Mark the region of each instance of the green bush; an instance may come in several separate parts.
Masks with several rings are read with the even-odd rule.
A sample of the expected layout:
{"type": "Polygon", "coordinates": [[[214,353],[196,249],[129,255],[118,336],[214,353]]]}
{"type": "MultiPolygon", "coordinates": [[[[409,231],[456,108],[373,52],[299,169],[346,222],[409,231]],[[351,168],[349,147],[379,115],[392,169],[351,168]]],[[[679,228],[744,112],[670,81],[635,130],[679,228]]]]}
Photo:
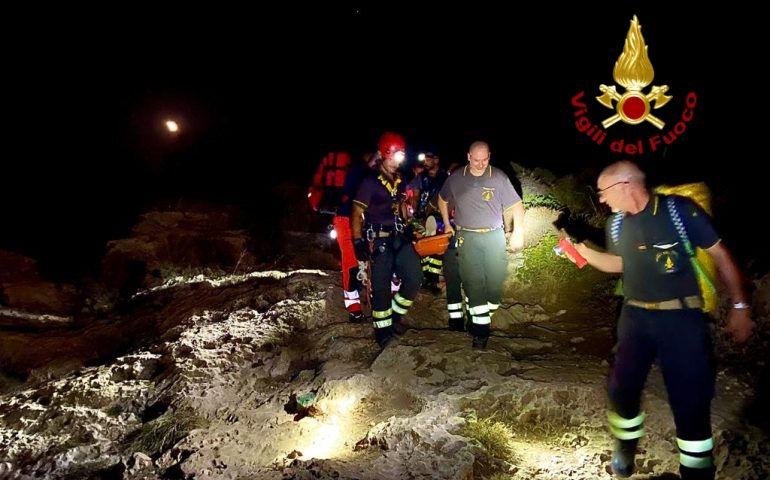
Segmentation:
{"type": "Polygon", "coordinates": [[[558,256],[553,251],[558,242],[558,237],[552,234],[546,234],[537,244],[524,250],[524,262],[516,271],[514,279],[515,287],[518,296],[529,303],[535,303],[545,306],[557,306],[563,309],[573,302],[588,303],[593,299],[602,298],[609,298],[616,278],[589,267],[579,269],[569,259],[558,256]]]}

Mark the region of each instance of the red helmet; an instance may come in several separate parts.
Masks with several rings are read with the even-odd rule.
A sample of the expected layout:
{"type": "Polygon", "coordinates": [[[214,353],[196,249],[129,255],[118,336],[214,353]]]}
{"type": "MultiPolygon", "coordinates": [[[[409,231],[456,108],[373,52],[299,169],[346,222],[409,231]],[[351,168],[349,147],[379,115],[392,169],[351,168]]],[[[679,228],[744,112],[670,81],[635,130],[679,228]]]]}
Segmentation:
{"type": "Polygon", "coordinates": [[[380,138],[378,144],[378,149],[383,158],[389,158],[396,152],[405,152],[406,146],[406,142],[402,136],[393,132],[384,132],[380,138]]]}

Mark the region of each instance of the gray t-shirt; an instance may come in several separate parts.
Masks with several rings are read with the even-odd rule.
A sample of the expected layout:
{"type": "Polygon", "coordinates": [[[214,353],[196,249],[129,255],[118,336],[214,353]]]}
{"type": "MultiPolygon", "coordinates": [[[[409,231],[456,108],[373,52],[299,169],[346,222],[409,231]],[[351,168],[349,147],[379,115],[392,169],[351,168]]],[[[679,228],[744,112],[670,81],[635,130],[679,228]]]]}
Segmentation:
{"type": "Polygon", "coordinates": [[[442,199],[456,207],[454,220],[457,226],[474,229],[499,228],[503,226],[503,211],[519,202],[521,198],[515,190],[506,174],[500,170],[491,166],[480,176],[475,176],[470,172],[470,168],[467,164],[462,170],[456,170],[446,181],[439,194],[442,199]]]}

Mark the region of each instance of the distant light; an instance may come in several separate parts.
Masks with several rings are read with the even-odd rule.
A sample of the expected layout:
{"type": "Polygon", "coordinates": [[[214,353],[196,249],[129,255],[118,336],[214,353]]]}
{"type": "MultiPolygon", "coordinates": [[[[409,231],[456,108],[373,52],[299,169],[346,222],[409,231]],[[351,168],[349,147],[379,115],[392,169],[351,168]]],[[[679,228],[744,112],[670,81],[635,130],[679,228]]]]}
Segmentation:
{"type": "Polygon", "coordinates": [[[337,233],[335,229],[333,229],[329,231],[329,235],[331,239],[336,239],[337,237],[337,233]]]}
{"type": "Polygon", "coordinates": [[[420,153],[417,158],[418,162],[424,162],[424,161],[426,157],[425,153],[420,153]]]}
{"type": "Polygon", "coordinates": [[[176,121],[170,120],[165,121],[165,125],[168,131],[172,133],[177,133],[179,130],[179,126],[176,121]]]}

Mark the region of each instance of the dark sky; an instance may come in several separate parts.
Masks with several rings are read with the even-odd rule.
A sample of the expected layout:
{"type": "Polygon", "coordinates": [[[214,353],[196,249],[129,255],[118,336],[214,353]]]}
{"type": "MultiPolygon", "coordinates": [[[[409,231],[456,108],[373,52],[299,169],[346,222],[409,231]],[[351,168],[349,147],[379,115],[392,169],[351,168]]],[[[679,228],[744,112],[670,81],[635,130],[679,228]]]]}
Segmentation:
{"type": "MultiPolygon", "coordinates": [[[[458,8],[401,6],[391,2],[304,7],[292,3],[277,7],[195,7],[190,3],[164,7],[129,4],[109,11],[67,9],[24,12],[10,17],[12,54],[4,71],[12,79],[7,102],[15,124],[11,134],[3,200],[10,210],[8,229],[26,232],[5,243],[15,247],[41,235],[61,236],[65,230],[88,227],[96,217],[110,217],[117,229],[147,198],[197,196],[245,202],[262,200],[278,180],[305,184],[325,150],[344,147],[358,155],[375,147],[379,133],[388,128],[406,135],[410,156],[427,147],[439,150],[444,161],[464,160],[468,144],[477,138],[490,141],[494,162],[516,161],[529,167],[541,166],[564,173],[622,158],[576,131],[570,98],[584,90],[593,122],[613,114],[593,100],[600,84],[616,84],[611,75],[634,14],[638,15],[655,72],[654,85],[669,85],[672,101],[655,114],[674,126],[688,91],[697,93],[698,104],[684,135],[665,151],[634,157],[663,182],[715,177],[730,184],[735,174],[703,169],[704,159],[717,152],[730,152],[741,158],[752,153],[750,143],[735,141],[735,133],[751,136],[749,121],[737,123],[739,78],[734,44],[748,45],[751,31],[744,20],[740,39],[723,37],[730,12],[623,2],[601,5],[586,2],[564,9],[550,2],[526,6],[485,7],[479,2],[460,2],[458,8]],[[163,132],[161,121],[169,115],[179,120],[184,132],[174,140],[163,132]],[[38,201],[49,207],[29,207],[38,201]]],[[[659,132],[652,125],[616,125],[607,130],[614,138],[646,139],[659,132]]]]}

